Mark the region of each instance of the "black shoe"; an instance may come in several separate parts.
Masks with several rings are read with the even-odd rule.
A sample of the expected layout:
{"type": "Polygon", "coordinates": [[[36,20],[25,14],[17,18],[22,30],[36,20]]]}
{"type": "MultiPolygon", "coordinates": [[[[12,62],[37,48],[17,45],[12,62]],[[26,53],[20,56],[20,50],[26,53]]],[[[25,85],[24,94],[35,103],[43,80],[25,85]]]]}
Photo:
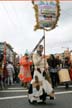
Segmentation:
{"type": "Polygon", "coordinates": [[[36,104],[37,102],[38,101],[33,101],[31,102],[29,98],[28,102],[31,104],[36,104]]]}
{"type": "Polygon", "coordinates": [[[33,104],[37,104],[37,101],[34,100],[32,103],[33,104]]]}
{"type": "Polygon", "coordinates": [[[54,100],[54,97],[50,96],[50,100],[54,100]]]}
{"type": "Polygon", "coordinates": [[[69,87],[68,83],[67,85],[66,83],[65,88],[68,89],[69,87]]]}
{"type": "Polygon", "coordinates": [[[29,100],[28,98],[28,102],[31,104],[30,98],[29,100]]]}
{"type": "Polygon", "coordinates": [[[46,102],[44,101],[40,102],[37,102],[37,104],[46,104],[46,102]]]}
{"type": "Polygon", "coordinates": [[[44,101],[41,103],[46,104],[46,102],[44,101]]]}

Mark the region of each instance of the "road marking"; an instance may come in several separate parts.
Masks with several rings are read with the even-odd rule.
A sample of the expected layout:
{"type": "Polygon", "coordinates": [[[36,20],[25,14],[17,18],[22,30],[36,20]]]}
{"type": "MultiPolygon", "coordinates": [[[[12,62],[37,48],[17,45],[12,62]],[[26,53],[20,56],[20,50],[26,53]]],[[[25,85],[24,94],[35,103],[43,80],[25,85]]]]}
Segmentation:
{"type": "Polygon", "coordinates": [[[11,88],[13,87],[9,88],[8,89],[8,90],[12,90],[13,88],[13,90],[18,89],[16,90],[20,89],[18,90],[22,89],[26,89],[22,87],[17,87],[11,88]]]}
{"type": "MultiPolygon", "coordinates": [[[[1,97],[0,100],[5,100],[10,99],[14,99],[27,98],[29,96],[27,95],[23,95],[21,96],[17,96],[5,97],[1,97]]],[[[57,92],[54,94],[58,95],[63,94],[67,94],[72,93],[72,91],[65,91],[61,92],[57,92]]]]}
{"type": "Polygon", "coordinates": [[[1,97],[0,100],[4,100],[11,99],[16,99],[20,98],[18,99],[23,98],[29,97],[27,95],[23,95],[21,96],[17,96],[5,97],[1,97]]]}
{"type": "MultiPolygon", "coordinates": [[[[63,86],[57,86],[57,88],[65,88],[65,85],[61,85],[63,86]]],[[[69,85],[69,89],[70,87],[71,89],[72,85],[69,85]]]]}
{"type": "MultiPolygon", "coordinates": [[[[20,89],[18,90],[28,89],[24,87],[10,87],[12,88],[8,88],[8,90],[13,90],[18,89],[16,90],[20,89]]],[[[65,86],[66,85],[61,85],[63,86],[60,85],[56,87],[59,88],[64,88],[65,86]]],[[[72,87],[72,85],[69,85],[69,88],[72,87]]]]}
{"type": "Polygon", "coordinates": [[[62,92],[56,92],[54,93],[58,95],[61,94],[67,94],[65,93],[69,94],[67,93],[72,93],[72,91],[64,91],[62,92]]]}
{"type": "Polygon", "coordinates": [[[0,91],[1,92],[7,92],[5,93],[10,92],[28,92],[28,90],[23,90],[25,89],[21,90],[4,90],[0,91]]]}

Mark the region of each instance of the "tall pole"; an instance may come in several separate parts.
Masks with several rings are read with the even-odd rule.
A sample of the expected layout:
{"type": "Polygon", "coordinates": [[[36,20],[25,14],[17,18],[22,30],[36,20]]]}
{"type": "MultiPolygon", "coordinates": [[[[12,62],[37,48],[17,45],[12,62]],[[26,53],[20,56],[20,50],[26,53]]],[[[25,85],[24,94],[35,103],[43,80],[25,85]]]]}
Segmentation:
{"type": "Polygon", "coordinates": [[[44,57],[45,55],[45,30],[43,30],[44,38],[44,57]]]}
{"type": "Polygon", "coordinates": [[[45,68],[45,30],[43,30],[44,38],[44,70],[45,68]]]}

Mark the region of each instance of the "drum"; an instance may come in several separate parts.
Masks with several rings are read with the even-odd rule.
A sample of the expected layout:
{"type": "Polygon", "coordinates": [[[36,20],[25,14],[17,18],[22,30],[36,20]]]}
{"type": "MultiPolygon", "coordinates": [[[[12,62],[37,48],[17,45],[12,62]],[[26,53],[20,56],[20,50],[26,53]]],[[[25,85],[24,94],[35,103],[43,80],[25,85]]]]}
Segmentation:
{"type": "Polygon", "coordinates": [[[68,69],[62,69],[58,72],[59,78],[60,83],[65,82],[69,82],[70,81],[70,77],[68,69]]]}

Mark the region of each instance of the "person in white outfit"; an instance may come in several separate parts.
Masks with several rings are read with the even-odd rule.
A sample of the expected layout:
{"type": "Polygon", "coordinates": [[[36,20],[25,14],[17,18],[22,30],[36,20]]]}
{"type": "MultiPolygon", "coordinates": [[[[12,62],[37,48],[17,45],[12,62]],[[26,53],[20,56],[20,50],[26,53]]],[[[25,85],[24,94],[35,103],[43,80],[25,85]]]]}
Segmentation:
{"type": "Polygon", "coordinates": [[[38,102],[45,102],[47,94],[45,92],[42,85],[42,84],[41,80],[40,82],[38,76],[34,76],[36,77],[31,81],[31,83],[28,93],[29,93],[28,96],[30,104],[31,103],[36,102],[40,103],[38,102]]]}
{"type": "Polygon", "coordinates": [[[6,66],[8,73],[8,85],[11,85],[9,84],[13,85],[13,76],[15,73],[14,67],[13,66],[11,62],[8,62],[7,67],[6,66]]]}
{"type": "Polygon", "coordinates": [[[37,53],[33,55],[33,62],[35,67],[34,76],[32,77],[38,76],[40,82],[41,80],[42,82],[42,86],[45,91],[47,94],[48,95],[49,95],[51,99],[53,98],[54,100],[55,93],[54,95],[54,91],[51,85],[48,81],[47,79],[47,75],[49,75],[48,70],[48,64],[46,58],[44,58],[42,54],[43,50],[43,45],[39,45],[38,50],[37,48],[37,53]]]}

